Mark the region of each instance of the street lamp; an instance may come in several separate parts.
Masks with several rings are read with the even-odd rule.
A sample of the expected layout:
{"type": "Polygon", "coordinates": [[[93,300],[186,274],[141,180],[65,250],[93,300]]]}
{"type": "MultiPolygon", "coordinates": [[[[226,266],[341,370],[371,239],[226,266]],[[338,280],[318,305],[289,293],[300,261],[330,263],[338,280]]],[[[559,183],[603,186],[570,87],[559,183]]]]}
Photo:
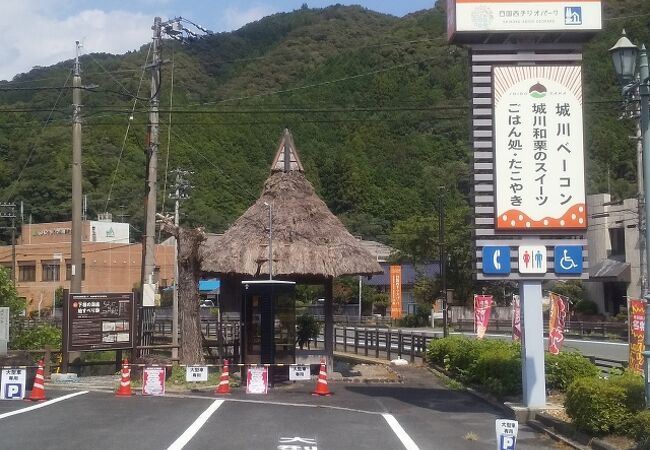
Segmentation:
{"type": "MultiPolygon", "coordinates": [[[[627,99],[635,96],[637,89],[640,102],[640,126],[641,132],[644,191],[645,202],[650,198],[650,76],[648,66],[648,58],[645,45],[642,45],[640,50],[627,38],[623,29],[622,36],[610,50],[618,79],[622,87],[622,94],[627,99]],[[637,58],[638,60],[638,76],[637,73],[637,58]]],[[[646,301],[644,342],[645,340],[645,382],[646,408],[650,408],[650,332],[648,328],[650,321],[650,294],[646,283],[644,295],[646,301]]],[[[644,223],[646,251],[646,267],[650,270],[650,223],[650,209],[646,203],[644,223]]]]}

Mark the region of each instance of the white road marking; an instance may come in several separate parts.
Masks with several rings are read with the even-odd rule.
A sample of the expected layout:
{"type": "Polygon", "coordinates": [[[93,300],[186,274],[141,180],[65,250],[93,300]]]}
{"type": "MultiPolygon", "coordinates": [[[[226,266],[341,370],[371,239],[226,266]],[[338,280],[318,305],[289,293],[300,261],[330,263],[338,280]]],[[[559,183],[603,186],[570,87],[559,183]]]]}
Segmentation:
{"type": "Polygon", "coordinates": [[[392,414],[384,413],[382,415],[388,424],[407,450],[419,450],[419,448],[411,438],[405,431],[398,422],[392,414]]]}
{"type": "Polygon", "coordinates": [[[179,450],[183,448],[201,428],[215,411],[223,404],[224,400],[219,399],[214,401],[186,430],[179,438],[168,447],[168,450],[179,450]]]}
{"type": "Polygon", "coordinates": [[[27,412],[47,406],[59,402],[66,400],[70,398],[88,393],[90,391],[82,391],[70,394],[40,403],[35,404],[31,406],[17,410],[1,414],[0,415],[0,419],[27,412]]]}

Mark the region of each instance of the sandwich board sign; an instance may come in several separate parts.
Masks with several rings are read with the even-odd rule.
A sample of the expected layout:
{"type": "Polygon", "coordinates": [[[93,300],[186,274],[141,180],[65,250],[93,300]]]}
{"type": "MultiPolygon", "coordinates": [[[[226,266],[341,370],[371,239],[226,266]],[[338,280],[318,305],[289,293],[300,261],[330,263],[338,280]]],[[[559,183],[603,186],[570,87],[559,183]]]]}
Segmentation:
{"type": "Polygon", "coordinates": [[[268,394],[268,368],[264,366],[253,366],[248,368],[247,373],[247,377],[246,394],[268,394]]]}
{"type": "Polygon", "coordinates": [[[143,371],[142,391],[142,395],[147,396],[161,396],[165,394],[165,385],[166,371],[165,367],[145,367],[143,371]]]}
{"type": "Polygon", "coordinates": [[[1,391],[0,394],[0,400],[20,400],[24,398],[26,385],[26,368],[10,368],[8,369],[3,369],[0,378],[1,391]]]}

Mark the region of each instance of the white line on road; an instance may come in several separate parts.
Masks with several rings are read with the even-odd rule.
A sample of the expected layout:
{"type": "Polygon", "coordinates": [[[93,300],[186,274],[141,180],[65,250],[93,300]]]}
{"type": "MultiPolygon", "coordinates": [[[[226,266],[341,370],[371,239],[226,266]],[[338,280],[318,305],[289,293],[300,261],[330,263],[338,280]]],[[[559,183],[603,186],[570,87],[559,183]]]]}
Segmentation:
{"type": "Polygon", "coordinates": [[[397,436],[407,450],[419,450],[419,447],[415,443],[405,431],[393,415],[387,413],[383,413],[382,415],[389,425],[393,431],[397,436]]]}
{"type": "Polygon", "coordinates": [[[168,447],[168,450],[181,450],[192,438],[207,421],[214,412],[223,404],[224,400],[215,400],[186,430],[177,440],[168,447]]]}
{"type": "Polygon", "coordinates": [[[63,401],[76,396],[88,393],[90,391],[81,391],[74,393],[70,394],[40,403],[24,408],[6,413],[0,414],[0,419],[27,412],[37,409],[45,407],[55,403],[63,401]]]}

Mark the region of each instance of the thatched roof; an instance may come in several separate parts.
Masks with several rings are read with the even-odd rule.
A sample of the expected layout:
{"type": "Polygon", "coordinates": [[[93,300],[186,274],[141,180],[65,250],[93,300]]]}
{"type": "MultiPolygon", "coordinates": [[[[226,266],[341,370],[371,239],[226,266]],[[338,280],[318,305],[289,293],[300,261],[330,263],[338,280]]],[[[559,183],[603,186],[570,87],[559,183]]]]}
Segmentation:
{"type": "Polygon", "coordinates": [[[311,184],[305,177],[291,134],[286,129],[272,166],[272,173],[266,181],[260,198],[222,235],[208,237],[202,248],[202,270],[206,272],[245,275],[253,277],[268,276],[269,272],[268,256],[269,252],[269,209],[272,213],[272,266],[273,276],[290,277],[300,276],[333,277],[344,275],[382,273],[382,269],[374,257],[367,252],[316,194],[311,184]]]}

